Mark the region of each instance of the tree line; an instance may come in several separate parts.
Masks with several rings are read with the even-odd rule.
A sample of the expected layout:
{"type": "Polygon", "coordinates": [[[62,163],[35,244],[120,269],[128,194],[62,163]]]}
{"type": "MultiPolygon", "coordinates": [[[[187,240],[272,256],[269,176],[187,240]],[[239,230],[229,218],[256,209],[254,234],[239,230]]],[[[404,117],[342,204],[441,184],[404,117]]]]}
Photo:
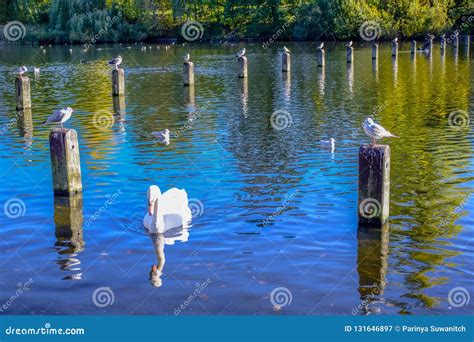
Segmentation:
{"type": "Polygon", "coordinates": [[[367,22],[380,40],[396,37],[421,37],[429,33],[434,34],[449,33],[455,30],[462,34],[472,32],[474,25],[474,2],[470,0],[267,0],[3,0],[0,4],[0,22],[4,24],[13,21],[19,21],[27,28],[22,42],[84,43],[93,39],[98,42],[152,41],[157,38],[172,37],[183,40],[182,24],[190,21],[199,23],[193,28],[199,31],[198,39],[219,39],[236,40],[244,38],[267,38],[279,33],[276,38],[282,40],[331,40],[360,39],[362,26],[367,22]]]}

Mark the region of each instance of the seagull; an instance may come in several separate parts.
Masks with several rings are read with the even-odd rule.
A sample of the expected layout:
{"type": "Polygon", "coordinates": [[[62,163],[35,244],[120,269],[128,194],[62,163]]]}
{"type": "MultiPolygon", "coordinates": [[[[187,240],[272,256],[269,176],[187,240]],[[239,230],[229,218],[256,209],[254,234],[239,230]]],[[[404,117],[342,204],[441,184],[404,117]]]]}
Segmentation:
{"type": "Polygon", "coordinates": [[[40,73],[40,68],[36,67],[34,67],[34,74],[36,75],[40,73]]]}
{"type": "Polygon", "coordinates": [[[122,62],[122,58],[121,56],[117,56],[117,57],[113,59],[108,62],[108,65],[111,65],[115,67],[116,70],[118,67],[122,62]]]}
{"type": "Polygon", "coordinates": [[[324,45],[324,42],[320,42],[318,46],[317,45],[317,49],[319,49],[319,50],[323,49],[324,45]]]}
{"type": "Polygon", "coordinates": [[[236,54],[236,58],[237,57],[239,58],[244,56],[246,52],[246,50],[247,49],[243,48],[236,54]]]}
{"type": "Polygon", "coordinates": [[[22,66],[18,68],[17,68],[16,72],[19,76],[23,76],[23,74],[27,72],[27,68],[26,66],[22,66]]]}
{"type": "Polygon", "coordinates": [[[44,124],[59,123],[61,124],[61,128],[63,128],[63,123],[70,119],[74,110],[70,107],[66,107],[59,110],[54,111],[52,115],[50,116],[49,116],[47,120],[42,123],[44,124]]]}
{"type": "Polygon", "coordinates": [[[70,50],[69,48],[69,52],[72,53],[73,51],[72,47],[70,50]]]}
{"type": "Polygon", "coordinates": [[[376,123],[370,118],[366,118],[363,124],[363,128],[365,132],[368,136],[372,138],[372,146],[376,144],[376,139],[378,140],[387,137],[393,137],[397,138],[398,137],[392,134],[383,127],[380,125],[376,123]]]}
{"type": "Polygon", "coordinates": [[[290,53],[290,51],[285,45],[283,48],[284,53],[290,53]]]}
{"type": "Polygon", "coordinates": [[[167,145],[169,145],[170,141],[170,133],[169,129],[165,129],[165,130],[157,132],[152,132],[152,134],[158,141],[167,145]]]}
{"type": "Polygon", "coordinates": [[[188,52],[184,57],[184,61],[187,62],[190,60],[190,55],[188,52]]]}
{"type": "Polygon", "coordinates": [[[346,45],[346,47],[352,47],[353,43],[353,41],[349,41],[346,45]]]}
{"type": "Polygon", "coordinates": [[[330,140],[320,140],[320,144],[325,147],[327,147],[331,149],[331,151],[334,151],[335,147],[335,141],[337,141],[333,138],[328,139],[330,140]]]}
{"type": "Polygon", "coordinates": [[[397,43],[398,41],[398,37],[395,37],[392,41],[393,43],[397,43]]]}

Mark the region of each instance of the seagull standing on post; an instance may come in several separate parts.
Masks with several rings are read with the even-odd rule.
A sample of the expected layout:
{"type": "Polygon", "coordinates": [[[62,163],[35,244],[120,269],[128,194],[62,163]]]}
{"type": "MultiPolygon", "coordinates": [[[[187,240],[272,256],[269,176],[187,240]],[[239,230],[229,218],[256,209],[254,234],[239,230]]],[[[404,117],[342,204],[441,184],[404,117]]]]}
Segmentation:
{"type": "Polygon", "coordinates": [[[244,49],[243,47],[236,55],[237,58],[243,57],[245,55],[246,51],[245,47],[244,49]]]}
{"type": "Polygon", "coordinates": [[[116,70],[118,67],[122,62],[122,58],[121,56],[117,56],[117,57],[113,59],[108,62],[108,65],[111,65],[115,67],[116,70]]]}
{"type": "Polygon", "coordinates": [[[349,41],[346,45],[346,47],[352,47],[353,43],[353,41],[349,41]]]}
{"type": "Polygon", "coordinates": [[[317,45],[317,49],[319,49],[319,50],[323,49],[324,45],[324,42],[320,42],[318,46],[317,45]]]}
{"type": "Polygon", "coordinates": [[[23,76],[23,74],[27,72],[27,68],[26,66],[22,66],[18,68],[17,68],[16,72],[19,76],[23,76]]]}
{"type": "Polygon", "coordinates": [[[185,62],[189,62],[190,60],[190,54],[188,53],[184,56],[184,60],[185,62]]]}
{"type": "Polygon", "coordinates": [[[290,51],[285,45],[283,48],[284,53],[290,53],[290,51]]]}
{"type": "Polygon", "coordinates": [[[61,124],[61,128],[64,128],[63,123],[70,119],[74,110],[70,107],[66,107],[59,110],[54,111],[52,115],[50,116],[49,116],[47,120],[42,123],[44,124],[59,123],[61,124]]]}
{"type": "Polygon", "coordinates": [[[363,128],[366,134],[371,138],[372,138],[372,146],[376,144],[376,140],[378,140],[387,137],[393,137],[397,138],[398,137],[392,134],[383,127],[380,125],[376,123],[370,118],[366,118],[363,124],[363,128]]]}

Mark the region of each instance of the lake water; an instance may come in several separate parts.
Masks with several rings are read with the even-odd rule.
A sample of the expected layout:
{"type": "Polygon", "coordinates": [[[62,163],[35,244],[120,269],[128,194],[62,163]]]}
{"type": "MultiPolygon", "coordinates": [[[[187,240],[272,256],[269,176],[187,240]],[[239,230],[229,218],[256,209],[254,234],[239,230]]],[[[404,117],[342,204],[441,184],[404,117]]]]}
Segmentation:
{"type": "Polygon", "coordinates": [[[450,45],[443,57],[437,44],[430,58],[418,52],[413,60],[407,43],[401,45],[397,61],[391,59],[389,45],[381,44],[378,65],[372,63],[370,46],[355,45],[355,63],[347,67],[343,44],[327,44],[325,69],[317,68],[315,44],[287,44],[292,51],[292,74],[282,75],[277,43],[264,50],[261,45],[246,45],[249,62],[249,79],[240,80],[234,55],[243,45],[152,46],[152,50],[141,51],[140,45],[101,45],[83,53],[80,46],[68,47],[7,47],[0,47],[0,147],[0,205],[0,303],[3,314],[159,314],[209,315],[252,314],[346,315],[383,314],[472,314],[474,299],[467,303],[466,293],[473,295],[474,218],[473,89],[474,60],[462,45],[456,53],[450,45]],[[369,141],[360,125],[370,115],[400,138],[383,141],[391,146],[391,185],[390,224],[381,231],[361,231],[357,225],[358,148],[369,141]],[[73,199],[70,207],[53,196],[48,138],[51,127],[40,125],[53,110],[69,105],[76,110],[65,126],[78,131],[84,192],[82,198],[73,199]],[[171,187],[186,188],[195,216],[189,230],[176,230],[161,236],[149,236],[142,225],[148,185],[157,184],[163,191],[171,187]],[[20,65],[41,67],[38,78],[31,73],[32,119],[16,119],[13,68],[20,65]],[[123,55],[126,78],[126,97],[114,102],[111,95],[110,69],[104,63],[118,54],[123,55]],[[195,65],[195,87],[182,88],[182,56],[189,50],[195,65]],[[150,132],[170,128],[171,145],[157,144],[150,132]],[[278,131],[271,125],[271,115],[275,112],[292,125],[278,131]],[[319,139],[336,138],[335,151],[322,147],[319,139]],[[163,269],[150,277],[150,268],[156,263],[163,269]],[[70,239],[59,233],[65,230],[74,234],[70,239]]]}

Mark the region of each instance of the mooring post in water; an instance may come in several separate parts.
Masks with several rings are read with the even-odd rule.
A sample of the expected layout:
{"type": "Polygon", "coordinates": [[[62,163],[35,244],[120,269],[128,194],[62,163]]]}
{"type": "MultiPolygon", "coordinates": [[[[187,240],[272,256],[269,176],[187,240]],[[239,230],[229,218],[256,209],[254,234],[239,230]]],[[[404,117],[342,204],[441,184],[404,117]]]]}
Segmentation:
{"type": "Polygon", "coordinates": [[[455,33],[455,34],[452,35],[453,45],[454,48],[457,49],[459,45],[459,35],[455,33]]]}
{"type": "Polygon", "coordinates": [[[359,166],[358,201],[358,218],[360,226],[368,226],[381,227],[387,222],[389,214],[390,171],[390,147],[387,145],[362,145],[359,150],[359,166]]]}
{"type": "Polygon", "coordinates": [[[194,84],[194,66],[193,62],[189,61],[185,61],[183,64],[183,85],[186,86],[193,86],[194,84]]]}
{"type": "Polygon", "coordinates": [[[372,46],[372,60],[377,60],[378,58],[379,48],[378,44],[374,43],[372,46]]]}
{"type": "Polygon", "coordinates": [[[444,35],[440,37],[440,48],[443,53],[444,53],[444,51],[446,47],[446,38],[444,35]]]}
{"type": "Polygon", "coordinates": [[[392,57],[397,57],[398,55],[398,42],[396,41],[392,41],[391,44],[391,51],[392,57]]]}
{"type": "Polygon", "coordinates": [[[411,43],[410,53],[413,55],[414,54],[416,54],[417,47],[417,43],[416,40],[412,40],[411,43]]]}
{"type": "Polygon", "coordinates": [[[31,103],[30,84],[30,80],[27,76],[23,75],[19,75],[15,80],[15,85],[16,109],[19,110],[31,108],[31,103]]]}
{"type": "Polygon", "coordinates": [[[54,196],[54,212],[55,234],[59,244],[63,244],[65,243],[77,253],[84,247],[83,230],[83,201],[82,192],[76,195],[66,196],[54,196]]]}
{"type": "Polygon", "coordinates": [[[432,54],[433,46],[433,38],[429,37],[428,36],[426,43],[427,48],[428,50],[428,54],[430,55],[432,54]]]}
{"type": "Polygon", "coordinates": [[[239,70],[239,78],[247,78],[248,74],[248,61],[246,56],[242,56],[238,58],[239,70]]]}
{"type": "Polygon", "coordinates": [[[320,67],[324,67],[325,65],[325,50],[321,48],[317,49],[317,66],[320,67]]]}
{"type": "Polygon", "coordinates": [[[291,70],[291,57],[289,52],[284,52],[282,55],[282,72],[290,72],[291,70]]]}
{"type": "Polygon", "coordinates": [[[54,194],[68,196],[75,195],[82,192],[82,183],[80,159],[78,139],[75,129],[55,128],[50,131],[49,140],[54,194]]]}
{"type": "Polygon", "coordinates": [[[124,69],[118,68],[112,70],[112,94],[115,96],[125,95],[125,78],[124,69]]]}
{"type": "Polygon", "coordinates": [[[464,39],[463,40],[464,46],[465,46],[469,47],[470,43],[470,35],[464,35],[464,39]]]}
{"type": "Polygon", "coordinates": [[[353,61],[353,48],[352,46],[348,46],[346,50],[347,63],[352,63],[353,61]]]}

